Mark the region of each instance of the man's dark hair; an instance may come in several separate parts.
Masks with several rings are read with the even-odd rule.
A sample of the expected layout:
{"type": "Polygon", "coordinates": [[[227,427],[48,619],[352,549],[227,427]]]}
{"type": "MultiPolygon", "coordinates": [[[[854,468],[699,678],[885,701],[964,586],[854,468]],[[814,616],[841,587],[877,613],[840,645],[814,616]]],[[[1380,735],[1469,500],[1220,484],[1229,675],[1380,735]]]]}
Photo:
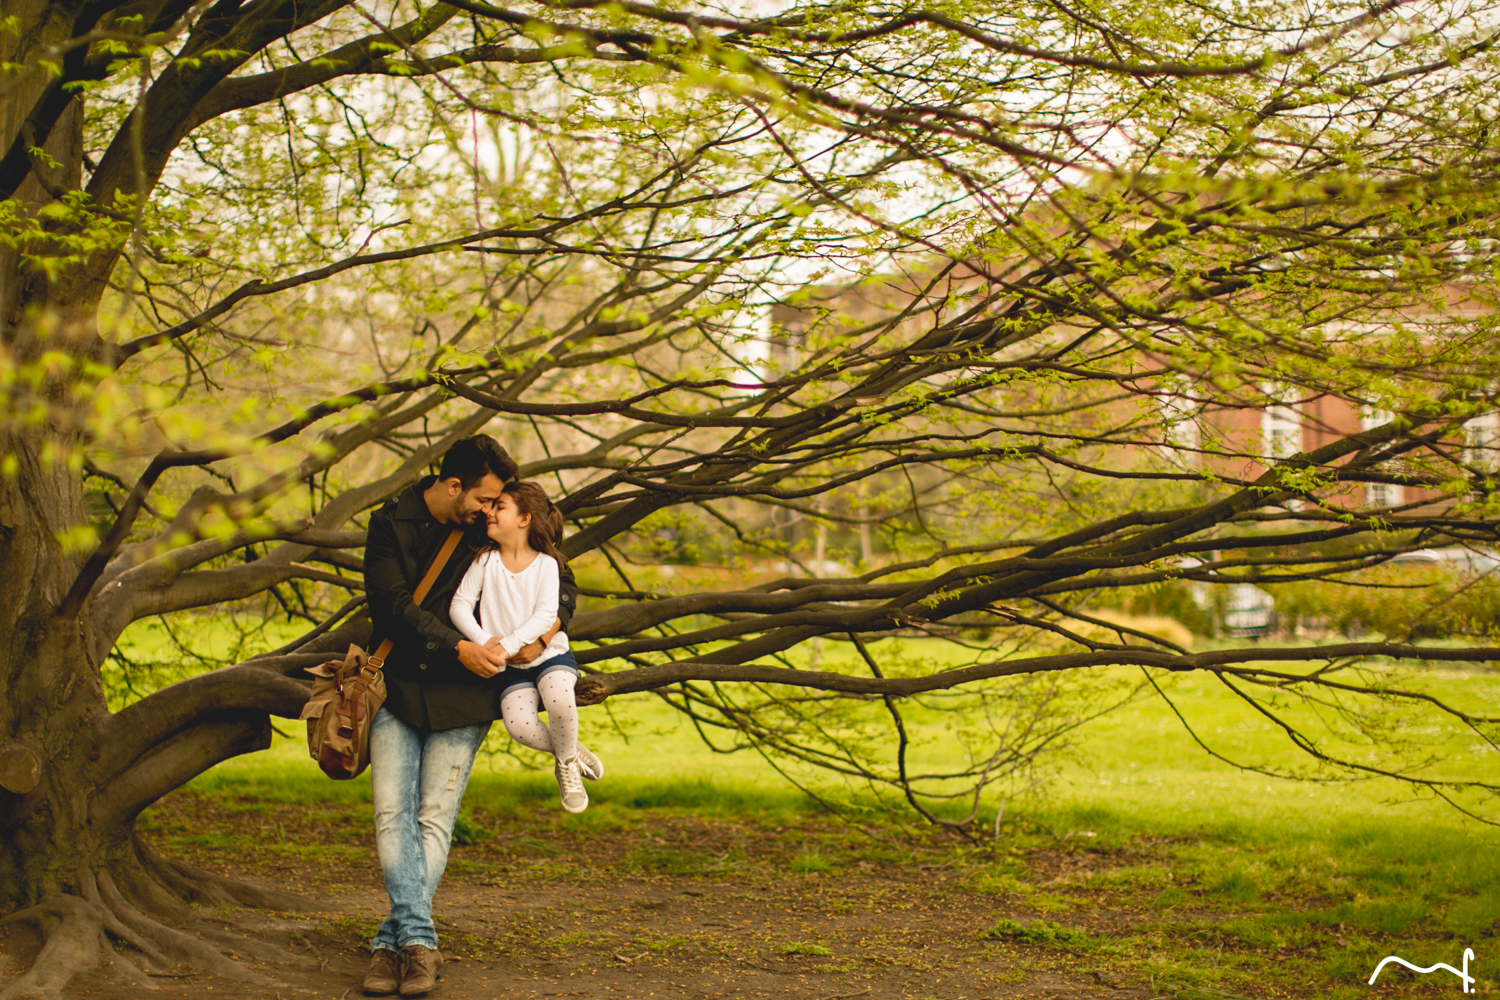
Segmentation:
{"type": "Polygon", "coordinates": [[[518,474],[518,465],[501,445],[490,436],[481,434],[458,440],[444,455],[439,472],[439,479],[457,478],[465,491],[474,487],[486,473],[492,473],[504,481],[514,480],[518,474]]]}

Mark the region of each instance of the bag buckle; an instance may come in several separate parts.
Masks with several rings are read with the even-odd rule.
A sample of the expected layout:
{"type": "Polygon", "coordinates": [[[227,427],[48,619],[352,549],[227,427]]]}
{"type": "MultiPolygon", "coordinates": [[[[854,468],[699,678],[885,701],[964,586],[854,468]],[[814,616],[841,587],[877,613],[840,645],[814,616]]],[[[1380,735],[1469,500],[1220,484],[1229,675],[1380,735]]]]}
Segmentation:
{"type": "Polygon", "coordinates": [[[371,654],[366,661],[368,665],[377,669],[383,668],[384,662],[384,658],[371,654]]]}

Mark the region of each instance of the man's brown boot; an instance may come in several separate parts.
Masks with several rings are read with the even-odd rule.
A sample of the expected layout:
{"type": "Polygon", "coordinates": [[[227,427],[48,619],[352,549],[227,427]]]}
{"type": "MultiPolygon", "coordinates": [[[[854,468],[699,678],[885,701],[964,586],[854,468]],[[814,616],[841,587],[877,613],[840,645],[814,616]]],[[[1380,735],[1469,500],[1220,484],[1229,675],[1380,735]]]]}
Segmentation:
{"type": "Polygon", "coordinates": [[[435,986],[436,979],[444,963],[442,956],[437,949],[418,945],[413,945],[402,949],[402,976],[399,990],[400,996],[404,998],[424,996],[435,986]]]}
{"type": "Polygon", "coordinates": [[[382,996],[396,993],[399,985],[400,959],[396,952],[383,948],[374,950],[369,968],[362,987],[365,994],[382,996]]]}

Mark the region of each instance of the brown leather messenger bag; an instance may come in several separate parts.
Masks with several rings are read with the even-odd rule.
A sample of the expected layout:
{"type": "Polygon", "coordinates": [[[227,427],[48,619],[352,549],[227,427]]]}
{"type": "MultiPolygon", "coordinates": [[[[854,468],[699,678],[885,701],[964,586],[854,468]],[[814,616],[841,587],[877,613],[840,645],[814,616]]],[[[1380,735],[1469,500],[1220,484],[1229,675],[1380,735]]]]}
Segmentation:
{"type": "MultiPolygon", "coordinates": [[[[310,755],[331,779],[344,780],[355,778],[369,765],[370,724],[387,696],[382,669],[394,645],[394,638],[387,637],[370,656],[360,646],[351,644],[343,661],[333,660],[306,669],[314,678],[311,696],[300,717],[307,722],[307,736],[310,755]]],[[[419,606],[430,591],[439,574],[457,547],[463,535],[462,530],[455,528],[444,542],[412,595],[419,606]]]]}

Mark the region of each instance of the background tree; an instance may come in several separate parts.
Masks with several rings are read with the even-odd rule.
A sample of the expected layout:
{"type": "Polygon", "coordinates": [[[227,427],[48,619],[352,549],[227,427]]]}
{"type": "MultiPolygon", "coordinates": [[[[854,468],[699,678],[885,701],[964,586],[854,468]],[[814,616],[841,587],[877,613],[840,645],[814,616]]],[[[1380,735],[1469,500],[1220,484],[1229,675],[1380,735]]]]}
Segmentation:
{"type": "Polygon", "coordinates": [[[140,810],[216,762],[269,745],[269,716],[295,717],[307,692],[300,670],[359,637],[361,515],[414,481],[453,440],[488,426],[555,487],[573,527],[565,548],[595,580],[575,627],[587,700],[657,690],[715,738],[886,783],[929,818],[972,833],[985,786],[1017,779],[1079,719],[1123,696],[1092,668],[1135,664],[1154,688],[1169,671],[1211,670],[1330,774],[1389,774],[1478,812],[1494,787],[1456,779],[1390,735],[1411,713],[1438,713],[1492,739],[1494,722],[1369,659],[1494,660],[1495,648],[1421,648],[1399,634],[1331,644],[1191,650],[1089,613],[1084,602],[1260,581],[1366,583],[1369,569],[1411,548],[1493,542],[1496,518],[1483,423],[1494,408],[1495,63],[1489,3],[1156,4],[1032,2],[1015,8],[793,2],[769,11],[622,3],[328,3],[20,0],[0,19],[0,319],[6,398],[0,505],[0,910],[46,928],[44,951],[6,996],[55,993],[113,937],[144,964],[250,974],[173,923],[186,899],[291,905],[288,899],[156,857],[132,833],[140,810]],[[271,606],[312,627],[275,650],[249,636],[242,661],[204,670],[111,712],[104,686],[130,670],[121,636],[134,621],[184,622],[212,607],[262,620],[271,606]],[[970,764],[931,772],[908,766],[911,703],[953,712],[969,727],[970,764]],[[635,565],[682,561],[694,545],[778,571],[671,589],[637,587],[635,565]],[[885,654],[877,639],[916,632],[949,638],[968,660],[958,667],[885,654]],[[1234,415],[1295,405],[1314,445],[1288,451],[1234,415]],[[1349,490],[1375,482],[1423,490],[1407,505],[1371,511],[1349,490]],[[1352,435],[1318,414],[1324,402],[1389,417],[1352,435]]]}

